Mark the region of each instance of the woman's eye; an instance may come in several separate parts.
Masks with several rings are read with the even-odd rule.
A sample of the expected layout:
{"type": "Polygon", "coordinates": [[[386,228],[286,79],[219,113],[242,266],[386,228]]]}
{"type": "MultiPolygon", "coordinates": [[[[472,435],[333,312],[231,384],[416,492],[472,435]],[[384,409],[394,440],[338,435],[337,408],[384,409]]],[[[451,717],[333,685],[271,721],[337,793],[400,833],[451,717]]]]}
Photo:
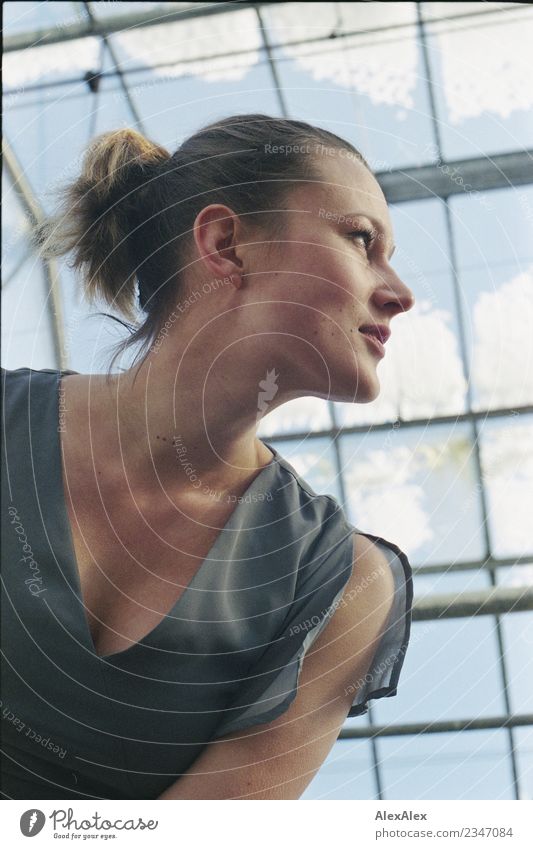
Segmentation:
{"type": "Polygon", "coordinates": [[[363,229],[361,230],[354,231],[349,234],[354,241],[358,239],[362,240],[367,250],[372,245],[374,235],[372,230],[367,230],[363,229]]]}

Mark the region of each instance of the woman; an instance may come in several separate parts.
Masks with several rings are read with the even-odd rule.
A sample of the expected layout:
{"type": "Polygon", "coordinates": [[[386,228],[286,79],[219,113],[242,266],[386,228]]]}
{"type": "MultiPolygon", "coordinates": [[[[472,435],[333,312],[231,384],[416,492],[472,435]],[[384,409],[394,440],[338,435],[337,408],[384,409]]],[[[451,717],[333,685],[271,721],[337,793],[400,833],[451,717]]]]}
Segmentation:
{"type": "Polygon", "coordinates": [[[87,150],[80,177],[65,189],[63,210],[37,233],[43,256],[58,256],[71,251],[91,296],[100,296],[131,319],[137,296],[144,318],[118,352],[140,345],[131,367],[116,375],[21,369],[4,372],[5,432],[4,633],[4,796],[17,798],[298,799],[329,752],[346,717],[365,714],[369,700],[394,695],[409,638],[412,594],[411,566],[396,545],[351,526],[335,498],[315,493],[275,448],[255,436],[259,420],[284,402],[303,396],[358,403],[371,402],[379,393],[377,371],[392,318],[413,306],[413,294],[391,269],[392,233],[386,201],[363,156],[341,138],[304,122],[241,114],[204,127],[172,154],[128,128],[100,136],[87,150]]]}

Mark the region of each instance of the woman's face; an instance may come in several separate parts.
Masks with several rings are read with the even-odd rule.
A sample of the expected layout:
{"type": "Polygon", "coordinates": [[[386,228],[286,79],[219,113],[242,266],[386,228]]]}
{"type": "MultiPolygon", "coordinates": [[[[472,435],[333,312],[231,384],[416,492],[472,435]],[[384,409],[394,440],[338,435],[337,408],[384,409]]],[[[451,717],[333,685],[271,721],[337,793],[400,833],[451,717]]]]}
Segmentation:
{"type": "Polygon", "coordinates": [[[257,263],[258,275],[250,290],[263,301],[254,329],[258,332],[274,330],[269,348],[276,369],[286,371],[278,379],[288,388],[336,401],[369,402],[377,397],[380,387],[376,372],[385,350],[360,331],[363,326],[382,325],[394,332],[391,322],[395,316],[410,309],[414,303],[413,294],[392,269],[389,261],[393,250],[393,235],[387,203],[376,180],[364,165],[343,151],[319,160],[321,182],[303,183],[292,191],[288,199],[285,225],[279,240],[270,242],[257,263]]]}

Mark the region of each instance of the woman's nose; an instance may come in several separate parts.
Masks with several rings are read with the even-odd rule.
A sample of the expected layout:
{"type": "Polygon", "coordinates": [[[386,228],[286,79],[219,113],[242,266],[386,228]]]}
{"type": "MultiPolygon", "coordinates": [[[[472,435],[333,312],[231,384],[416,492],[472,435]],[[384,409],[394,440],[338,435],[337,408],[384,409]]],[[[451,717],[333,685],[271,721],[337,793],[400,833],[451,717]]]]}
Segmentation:
{"type": "Polygon", "coordinates": [[[376,289],[374,294],[374,298],[382,309],[393,307],[395,308],[394,314],[410,310],[415,305],[415,298],[412,291],[399,277],[391,268],[388,274],[382,276],[376,289]]]}

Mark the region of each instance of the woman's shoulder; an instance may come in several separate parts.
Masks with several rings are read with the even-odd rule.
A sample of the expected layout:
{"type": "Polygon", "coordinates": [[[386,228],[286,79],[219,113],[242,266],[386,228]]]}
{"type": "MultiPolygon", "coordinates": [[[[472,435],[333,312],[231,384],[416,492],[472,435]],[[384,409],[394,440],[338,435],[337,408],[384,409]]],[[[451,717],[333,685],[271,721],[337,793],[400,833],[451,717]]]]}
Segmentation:
{"type": "Polygon", "coordinates": [[[275,447],[269,440],[262,441],[273,451],[282,479],[278,492],[282,495],[283,505],[295,528],[300,525],[302,530],[307,526],[314,527],[316,536],[327,539],[330,543],[337,539],[341,541],[351,538],[359,553],[373,551],[375,560],[383,559],[382,550],[387,547],[395,554],[405,556],[397,544],[377,534],[363,530],[351,521],[346,510],[335,495],[328,493],[317,493],[309,482],[275,447]]]}
{"type": "Polygon", "coordinates": [[[49,383],[51,379],[60,379],[61,376],[67,374],[76,374],[78,373],[67,369],[58,369],[46,368],[36,369],[25,366],[12,369],[1,365],[0,372],[2,384],[5,390],[15,387],[29,386],[36,383],[49,383]]]}
{"type": "Polygon", "coordinates": [[[29,367],[20,367],[11,369],[1,366],[1,378],[2,406],[4,412],[4,424],[10,412],[17,412],[22,404],[25,408],[31,400],[35,406],[48,397],[53,396],[63,375],[78,374],[77,372],[65,369],[54,369],[48,368],[36,369],[29,367]]]}
{"type": "Polygon", "coordinates": [[[283,506],[289,519],[293,536],[307,539],[300,563],[306,566],[301,575],[324,575],[323,567],[326,561],[335,572],[347,570],[356,563],[368,562],[373,568],[398,563],[397,571],[410,585],[412,572],[408,558],[397,542],[393,541],[378,533],[368,531],[351,521],[346,510],[336,497],[328,493],[317,493],[306,479],[267,441],[268,446],[275,452],[283,483],[283,506]],[[317,569],[312,567],[316,563],[317,569]]]}
{"type": "Polygon", "coordinates": [[[335,496],[329,493],[317,493],[310,484],[282,454],[268,441],[263,440],[274,453],[278,471],[278,480],[275,494],[278,505],[277,512],[284,517],[292,538],[301,540],[304,548],[304,553],[307,559],[327,554],[344,541],[351,537],[356,529],[350,522],[343,507],[335,496]]]}
{"type": "Polygon", "coordinates": [[[310,484],[296,469],[275,447],[269,440],[262,440],[275,455],[275,460],[284,478],[283,490],[289,500],[297,501],[302,505],[309,506],[314,511],[328,515],[333,512],[347,522],[346,515],[337,498],[329,493],[317,493],[310,484]]]}
{"type": "Polygon", "coordinates": [[[68,370],[52,369],[46,368],[36,369],[26,366],[12,369],[2,366],[0,369],[2,375],[2,379],[28,379],[41,374],[50,375],[58,375],[64,373],[73,373],[68,370]]]}
{"type": "Polygon", "coordinates": [[[53,375],[60,376],[64,374],[79,374],[78,372],[68,369],[46,368],[35,369],[27,366],[19,367],[12,369],[1,366],[0,371],[3,379],[27,379],[37,378],[40,375],[53,375]]]}

